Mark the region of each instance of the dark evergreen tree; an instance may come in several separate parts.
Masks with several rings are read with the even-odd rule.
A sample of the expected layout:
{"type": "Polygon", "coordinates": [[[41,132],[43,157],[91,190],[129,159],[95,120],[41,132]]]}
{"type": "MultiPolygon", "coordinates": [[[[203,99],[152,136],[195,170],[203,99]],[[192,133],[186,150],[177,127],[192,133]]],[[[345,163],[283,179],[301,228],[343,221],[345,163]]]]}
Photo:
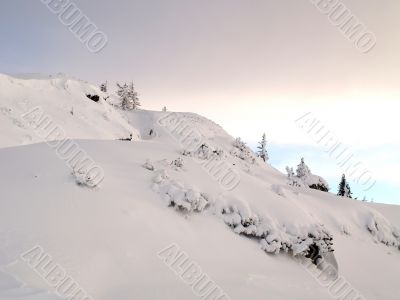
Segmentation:
{"type": "Polygon", "coordinates": [[[345,174],[343,174],[342,177],[341,181],[339,185],[338,196],[346,197],[348,198],[352,198],[352,194],[351,189],[346,179],[345,174]]]}
{"type": "Polygon", "coordinates": [[[100,85],[100,90],[105,93],[107,93],[108,90],[107,83],[108,85],[107,80],[106,82],[100,85]]]}

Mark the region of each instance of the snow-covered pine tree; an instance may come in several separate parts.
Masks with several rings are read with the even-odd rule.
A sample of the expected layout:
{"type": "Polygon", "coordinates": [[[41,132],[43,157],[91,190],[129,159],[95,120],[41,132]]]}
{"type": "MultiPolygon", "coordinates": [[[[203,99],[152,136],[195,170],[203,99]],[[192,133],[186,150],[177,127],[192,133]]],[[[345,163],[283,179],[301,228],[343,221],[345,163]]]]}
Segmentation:
{"type": "Polygon", "coordinates": [[[117,89],[117,94],[120,98],[121,101],[120,106],[121,108],[125,110],[129,110],[132,109],[132,106],[130,97],[129,88],[127,84],[125,83],[122,85],[121,86],[118,82],[117,84],[118,90],[117,89]]]}
{"type": "Polygon", "coordinates": [[[259,149],[257,153],[257,156],[263,159],[264,162],[267,162],[269,159],[268,153],[266,147],[267,142],[266,139],[266,134],[264,133],[262,137],[262,139],[260,143],[259,141],[259,146],[257,148],[259,149]]]}
{"type": "Polygon", "coordinates": [[[342,177],[341,181],[339,185],[338,196],[346,197],[348,198],[352,198],[352,194],[351,189],[346,179],[345,174],[343,174],[342,177]]]}
{"type": "Polygon", "coordinates": [[[138,93],[135,91],[133,82],[132,81],[129,85],[129,86],[125,83],[121,86],[118,82],[117,85],[118,89],[117,93],[121,100],[120,107],[125,110],[132,110],[137,109],[141,105],[138,97],[138,93]]]}
{"type": "Polygon", "coordinates": [[[138,109],[141,104],[138,95],[139,94],[135,91],[134,84],[132,81],[129,86],[129,94],[131,106],[132,108],[130,109],[138,109]]]}
{"type": "Polygon", "coordinates": [[[304,181],[308,177],[311,175],[311,172],[308,166],[305,164],[304,159],[305,158],[301,158],[301,163],[297,166],[296,175],[296,176],[304,181]]]}
{"type": "Polygon", "coordinates": [[[311,171],[304,161],[304,158],[302,158],[300,163],[297,167],[296,174],[295,178],[297,179],[305,185],[313,189],[319,190],[324,192],[328,192],[329,190],[329,186],[325,179],[319,176],[312,174],[311,171]]]}
{"type": "Polygon", "coordinates": [[[288,180],[288,184],[291,186],[300,187],[303,185],[300,182],[298,177],[296,177],[295,172],[294,174],[293,168],[289,168],[287,165],[286,169],[288,180]]]}
{"type": "Polygon", "coordinates": [[[108,86],[107,80],[106,82],[101,84],[100,86],[100,90],[105,93],[107,93],[108,89],[107,84],[108,86]]]}

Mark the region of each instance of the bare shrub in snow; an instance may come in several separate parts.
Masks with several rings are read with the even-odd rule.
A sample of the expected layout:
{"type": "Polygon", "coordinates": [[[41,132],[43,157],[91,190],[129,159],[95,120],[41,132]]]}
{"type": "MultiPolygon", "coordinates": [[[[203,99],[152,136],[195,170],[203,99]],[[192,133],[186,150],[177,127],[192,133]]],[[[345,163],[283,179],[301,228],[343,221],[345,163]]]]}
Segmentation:
{"type": "Polygon", "coordinates": [[[184,150],[180,153],[184,156],[190,156],[188,157],[192,156],[192,152],[187,150],[184,150]]]}

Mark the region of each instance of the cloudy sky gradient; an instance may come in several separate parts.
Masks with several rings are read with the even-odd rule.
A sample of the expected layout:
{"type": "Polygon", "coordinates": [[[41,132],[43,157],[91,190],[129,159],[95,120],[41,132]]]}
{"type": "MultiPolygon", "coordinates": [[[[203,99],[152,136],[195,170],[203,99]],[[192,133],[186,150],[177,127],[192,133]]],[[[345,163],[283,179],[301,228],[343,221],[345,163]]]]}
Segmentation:
{"type": "MultiPolygon", "coordinates": [[[[354,149],[354,153],[374,173],[378,184],[364,196],[375,201],[400,204],[400,180],[398,174],[400,167],[399,103],[400,95],[400,36],[398,32],[400,25],[400,2],[396,0],[377,1],[351,0],[341,1],[377,36],[377,45],[369,54],[363,54],[308,0],[201,0],[117,0],[113,1],[97,0],[73,1],[108,37],[108,45],[98,54],[90,53],[40,0],[2,0],[0,4],[0,73],[66,73],[95,83],[134,80],[141,95],[144,108],[158,110],[165,105],[171,110],[197,112],[214,120],[235,136],[241,136],[252,148],[265,130],[269,139],[271,164],[281,170],[287,165],[296,165],[303,155],[313,171],[328,178],[334,191],[343,172],[293,121],[307,112],[312,112],[345,143],[354,149]]],[[[362,198],[365,194],[355,185],[356,196],[362,198]]]]}

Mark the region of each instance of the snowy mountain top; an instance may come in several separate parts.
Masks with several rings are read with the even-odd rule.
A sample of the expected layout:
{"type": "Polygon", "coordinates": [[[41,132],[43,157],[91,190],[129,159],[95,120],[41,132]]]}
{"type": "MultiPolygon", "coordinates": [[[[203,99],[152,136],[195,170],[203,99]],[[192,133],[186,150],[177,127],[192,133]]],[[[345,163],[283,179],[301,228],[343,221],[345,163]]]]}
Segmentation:
{"type": "MultiPolygon", "coordinates": [[[[78,80],[64,73],[51,74],[33,73],[16,73],[15,74],[11,74],[7,75],[9,76],[16,79],[29,80],[39,80],[58,79],[71,79],[78,80]]],[[[5,74],[0,74],[3,75],[5,74]]]]}

